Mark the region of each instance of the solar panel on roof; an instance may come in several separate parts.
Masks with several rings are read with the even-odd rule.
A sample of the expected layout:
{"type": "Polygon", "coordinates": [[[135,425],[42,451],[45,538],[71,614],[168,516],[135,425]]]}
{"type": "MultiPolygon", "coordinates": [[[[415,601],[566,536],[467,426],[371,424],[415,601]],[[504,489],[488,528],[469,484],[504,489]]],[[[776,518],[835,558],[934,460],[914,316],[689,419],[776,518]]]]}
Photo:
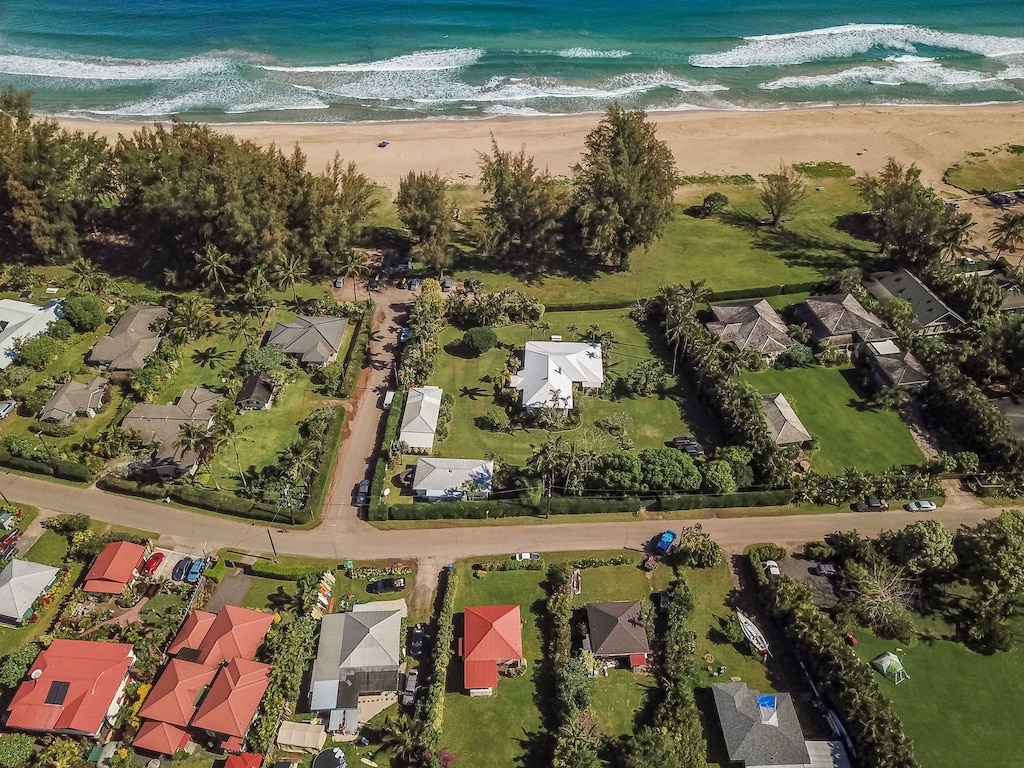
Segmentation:
{"type": "Polygon", "coordinates": [[[50,685],[45,701],[46,704],[55,705],[63,705],[70,686],[70,682],[58,681],[53,681],[50,685]]]}

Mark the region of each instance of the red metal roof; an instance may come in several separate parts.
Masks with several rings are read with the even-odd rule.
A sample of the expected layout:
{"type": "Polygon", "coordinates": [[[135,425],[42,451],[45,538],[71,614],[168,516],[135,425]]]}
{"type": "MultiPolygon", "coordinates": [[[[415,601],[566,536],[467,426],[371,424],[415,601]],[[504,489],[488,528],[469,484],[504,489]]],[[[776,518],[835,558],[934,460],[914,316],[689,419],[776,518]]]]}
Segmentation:
{"type": "Polygon", "coordinates": [[[509,606],[489,606],[467,607],[465,611],[463,652],[465,685],[468,689],[495,687],[497,681],[496,662],[522,658],[522,643],[520,609],[519,605],[509,606]]]}
{"type": "Polygon", "coordinates": [[[86,576],[84,588],[85,592],[93,592],[117,594],[131,581],[137,568],[142,564],[146,547],[129,542],[112,542],[105,547],[98,556],[86,576]]]}
{"type": "Polygon", "coordinates": [[[42,652],[30,668],[30,672],[41,671],[35,679],[29,679],[20,686],[10,705],[6,727],[17,730],[50,731],[68,731],[86,734],[99,734],[103,728],[107,711],[122,692],[122,685],[134,660],[133,645],[76,640],[58,639],[42,652]]]}
{"type": "Polygon", "coordinates": [[[218,670],[216,666],[206,666],[178,659],[171,659],[167,666],[160,675],[139,711],[139,717],[182,727],[188,726],[198,706],[200,696],[213,681],[218,670]]]}
{"type": "Polygon", "coordinates": [[[197,611],[185,622],[168,651],[171,655],[180,655],[187,648],[195,651],[191,660],[206,665],[215,665],[237,658],[252,659],[273,622],[273,615],[229,605],[223,607],[217,615],[197,611]]]}
{"type": "Polygon", "coordinates": [[[198,649],[207,633],[210,626],[216,617],[215,613],[195,609],[185,620],[167,651],[169,655],[176,655],[184,648],[198,649]]]}
{"type": "Polygon", "coordinates": [[[229,756],[226,760],[223,768],[260,768],[263,760],[263,755],[252,753],[241,753],[241,754],[229,756]]]}
{"type": "Polygon", "coordinates": [[[228,736],[243,737],[253,718],[269,683],[270,666],[242,658],[235,658],[218,673],[206,697],[192,721],[192,726],[228,736]]]}
{"type": "Polygon", "coordinates": [[[640,653],[629,654],[629,661],[631,668],[641,667],[647,664],[647,659],[646,654],[640,653]]]}
{"type": "Polygon", "coordinates": [[[188,732],[180,728],[163,722],[149,721],[143,723],[133,741],[133,746],[137,749],[161,754],[172,755],[179,749],[184,749],[190,740],[188,732]]]}

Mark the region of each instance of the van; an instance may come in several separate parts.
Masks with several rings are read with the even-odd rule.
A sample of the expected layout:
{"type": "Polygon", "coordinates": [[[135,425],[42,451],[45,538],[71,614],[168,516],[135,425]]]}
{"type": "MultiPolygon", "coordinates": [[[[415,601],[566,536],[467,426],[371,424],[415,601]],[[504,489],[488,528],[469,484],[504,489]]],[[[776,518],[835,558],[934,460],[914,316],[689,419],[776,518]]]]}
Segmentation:
{"type": "Polygon", "coordinates": [[[411,706],[415,704],[418,678],[418,669],[414,668],[407,674],[406,684],[401,697],[401,704],[404,706],[411,706]]]}
{"type": "Polygon", "coordinates": [[[0,419],[4,419],[17,408],[17,402],[14,400],[6,400],[0,404],[0,419]]]}
{"type": "Polygon", "coordinates": [[[387,410],[391,408],[394,399],[397,391],[392,390],[388,390],[385,394],[383,401],[383,409],[387,410]]]}

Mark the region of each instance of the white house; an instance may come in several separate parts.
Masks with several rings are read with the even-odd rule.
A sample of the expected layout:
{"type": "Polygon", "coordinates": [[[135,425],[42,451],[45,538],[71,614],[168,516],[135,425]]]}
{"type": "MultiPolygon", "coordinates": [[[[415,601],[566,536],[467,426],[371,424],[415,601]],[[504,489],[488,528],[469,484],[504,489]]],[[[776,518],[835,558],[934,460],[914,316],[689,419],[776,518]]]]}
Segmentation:
{"type": "Polygon", "coordinates": [[[416,466],[412,487],[415,496],[432,501],[462,499],[468,488],[472,486],[472,497],[477,498],[485,498],[489,496],[492,488],[494,469],[493,461],[466,459],[420,458],[416,466]]]}
{"type": "Polygon", "coordinates": [[[399,440],[414,449],[430,450],[433,446],[435,432],[437,425],[443,392],[441,388],[433,386],[410,388],[407,397],[400,430],[399,440]]]}
{"type": "Polygon", "coordinates": [[[53,300],[42,306],[10,299],[2,299],[0,303],[0,369],[5,368],[17,359],[14,347],[16,341],[36,336],[46,331],[48,325],[61,317],[59,310],[60,300],[53,300]]]}
{"type": "Polygon", "coordinates": [[[597,343],[559,342],[531,342],[526,343],[523,368],[510,379],[511,387],[521,392],[521,405],[524,409],[549,407],[566,412],[574,408],[572,384],[578,384],[585,390],[595,390],[600,388],[604,379],[601,344],[597,343]]]}

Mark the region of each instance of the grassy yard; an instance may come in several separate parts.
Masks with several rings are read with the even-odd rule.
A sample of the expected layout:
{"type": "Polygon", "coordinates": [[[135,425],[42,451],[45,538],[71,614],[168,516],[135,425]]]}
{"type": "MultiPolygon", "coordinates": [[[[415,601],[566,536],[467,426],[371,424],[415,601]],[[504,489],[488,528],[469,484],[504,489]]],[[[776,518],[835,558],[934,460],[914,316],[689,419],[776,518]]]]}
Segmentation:
{"type": "Polygon", "coordinates": [[[763,394],[782,392],[807,429],[818,442],[818,447],[810,456],[811,465],[822,473],[839,474],[848,466],[867,472],[877,472],[893,466],[920,463],[922,456],[908,429],[895,412],[876,409],[868,403],[859,388],[860,373],[851,367],[829,368],[812,367],[783,370],[769,370],[744,375],[763,394]]]}
{"type": "Polygon", "coordinates": [[[950,167],[945,174],[945,180],[950,184],[971,193],[978,194],[1024,188],[1024,148],[1018,145],[1013,152],[1007,147],[997,147],[984,152],[972,153],[962,161],[950,167]]]}
{"type": "MultiPolygon", "coordinates": [[[[494,386],[489,379],[502,369],[510,348],[521,347],[532,338],[543,339],[550,334],[561,334],[567,341],[573,338],[567,327],[574,325],[583,331],[592,324],[599,324],[601,332],[613,332],[614,339],[607,366],[608,376],[622,376],[640,361],[653,357],[650,340],[628,316],[628,310],[547,313],[544,317],[551,329],[541,332],[519,325],[496,329],[502,344],[477,358],[459,357],[455,346],[462,333],[451,327],[441,334],[441,343],[448,348],[440,353],[431,382],[453,395],[456,400],[449,438],[434,446],[434,456],[470,458],[493,453],[512,463],[521,463],[552,434],[542,430],[517,430],[513,436],[479,429],[473,421],[495,406],[494,386]]],[[[717,436],[706,414],[685,386],[673,384],[649,397],[639,398],[627,395],[614,402],[587,396],[582,398],[583,424],[573,431],[560,433],[571,439],[593,429],[595,422],[620,411],[633,419],[626,432],[638,449],[661,447],[674,436],[683,433],[695,433],[711,444],[717,443],[717,436]]]]}
{"type": "MultiPolygon", "coordinates": [[[[1024,747],[1024,734],[1018,724],[1019,703],[1024,695],[1024,649],[1019,646],[1010,652],[986,656],[978,654],[955,642],[943,639],[924,641],[907,646],[897,642],[878,638],[867,630],[859,630],[857,651],[866,662],[887,651],[896,651],[909,675],[909,679],[897,685],[879,675],[877,679],[884,694],[890,698],[905,727],[906,734],[914,742],[914,752],[922,768],[959,768],[963,766],[1004,766],[1017,765],[1024,747]]],[[[1018,634],[1024,627],[1018,622],[1018,634]]]]}
{"type": "Polygon", "coordinates": [[[41,536],[26,553],[22,555],[22,559],[36,563],[57,566],[61,564],[68,551],[68,543],[65,537],[50,530],[44,530],[41,536]]]}
{"type": "Polygon", "coordinates": [[[278,612],[292,612],[292,603],[296,594],[296,585],[294,581],[258,577],[254,577],[251,586],[241,602],[241,607],[257,610],[268,610],[278,612]]]}
{"type": "Polygon", "coordinates": [[[812,281],[844,267],[873,259],[875,245],[859,241],[834,228],[835,217],[861,208],[850,179],[828,178],[813,181],[808,198],[795,210],[792,223],[779,233],[753,225],[764,214],[755,185],[722,187],[730,200],[729,210],[734,214],[705,220],[685,214],[685,208],[698,204],[714,187],[690,186],[680,190],[675,218],[667,225],[665,235],[648,250],[633,254],[630,272],[617,273],[600,272],[578,275],[567,270],[570,276],[554,276],[529,284],[467,256],[453,274],[459,281],[472,275],[481,279],[486,290],[515,287],[539,297],[544,303],[560,303],[576,299],[592,301],[627,300],[653,295],[661,284],[705,280],[711,288],[720,290],[812,281]]]}

